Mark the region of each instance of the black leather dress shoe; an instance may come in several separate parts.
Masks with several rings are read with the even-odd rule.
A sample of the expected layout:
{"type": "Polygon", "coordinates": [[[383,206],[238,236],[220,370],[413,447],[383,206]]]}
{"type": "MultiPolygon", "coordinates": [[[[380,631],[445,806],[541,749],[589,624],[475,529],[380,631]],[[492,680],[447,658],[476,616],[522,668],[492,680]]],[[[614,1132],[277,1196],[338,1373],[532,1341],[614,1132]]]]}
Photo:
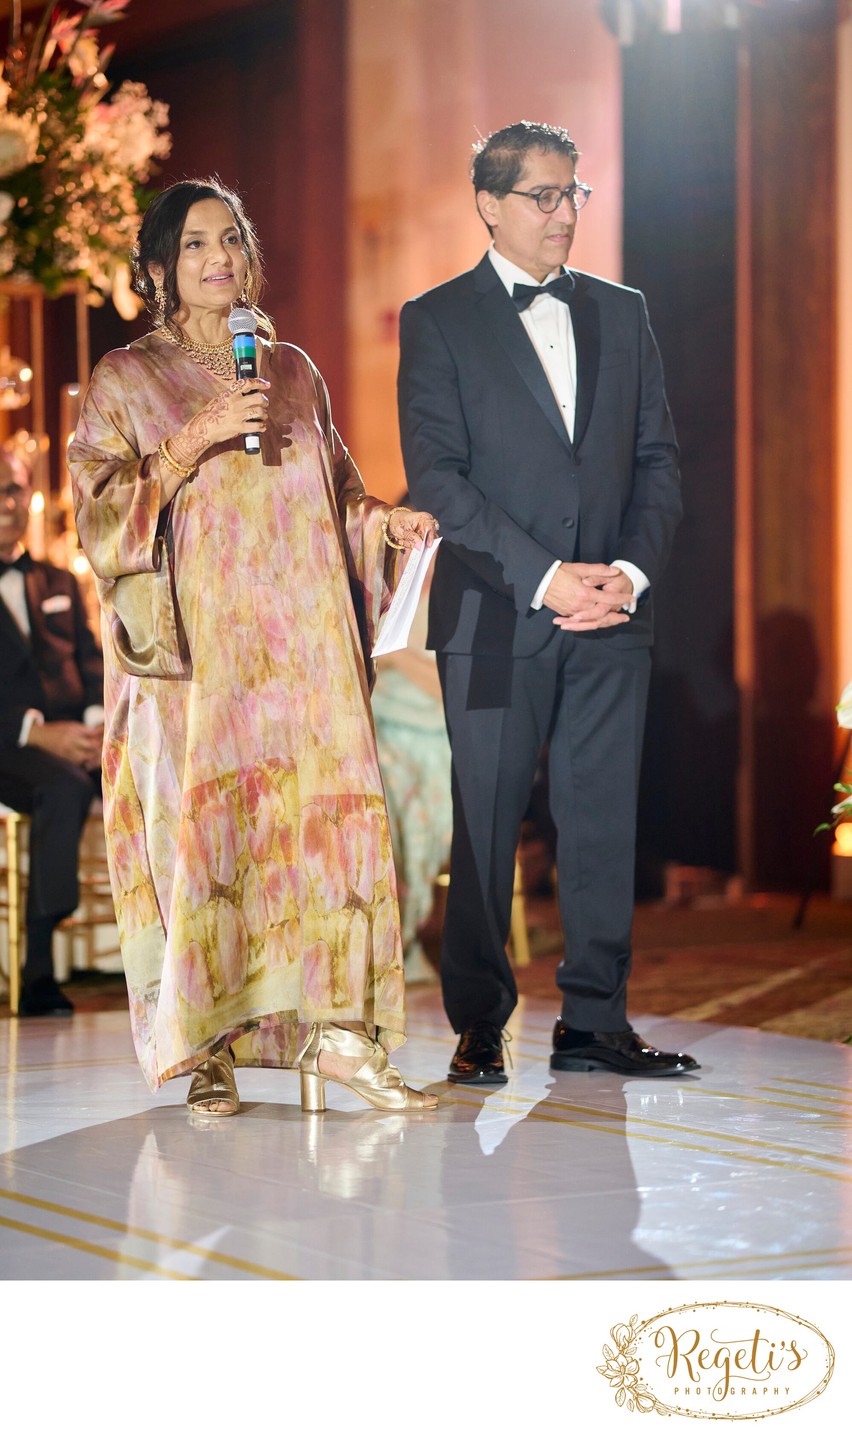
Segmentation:
{"type": "Polygon", "coordinates": [[[551,1069],[562,1071],[606,1070],[629,1076],[661,1077],[681,1074],[697,1069],[701,1066],[689,1055],[682,1053],[670,1053],[654,1049],[631,1030],[613,1033],[595,1033],[575,1030],[568,1028],[560,1018],[556,1023],[553,1037],[554,1049],[550,1062],[551,1069]]]}
{"type": "Polygon", "coordinates": [[[44,976],[22,985],[19,1002],[18,1013],[20,1017],[69,1016],[74,1013],[74,1006],[58,986],[52,976],[44,976]]]}
{"type": "Polygon", "coordinates": [[[459,1084],[505,1084],[507,1080],[504,1067],[501,1030],[497,1025],[483,1021],[471,1026],[462,1032],[447,1075],[449,1082],[459,1084]]]}

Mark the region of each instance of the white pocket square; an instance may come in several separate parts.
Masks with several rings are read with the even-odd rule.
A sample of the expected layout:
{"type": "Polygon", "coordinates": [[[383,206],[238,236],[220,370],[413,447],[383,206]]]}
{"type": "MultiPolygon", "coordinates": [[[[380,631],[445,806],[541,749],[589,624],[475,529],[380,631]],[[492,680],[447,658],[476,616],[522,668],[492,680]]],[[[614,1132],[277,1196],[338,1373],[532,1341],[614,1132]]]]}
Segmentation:
{"type": "Polygon", "coordinates": [[[71,609],[71,597],[65,594],[58,594],[45,598],[41,605],[42,612],[47,614],[62,612],[71,609]]]}

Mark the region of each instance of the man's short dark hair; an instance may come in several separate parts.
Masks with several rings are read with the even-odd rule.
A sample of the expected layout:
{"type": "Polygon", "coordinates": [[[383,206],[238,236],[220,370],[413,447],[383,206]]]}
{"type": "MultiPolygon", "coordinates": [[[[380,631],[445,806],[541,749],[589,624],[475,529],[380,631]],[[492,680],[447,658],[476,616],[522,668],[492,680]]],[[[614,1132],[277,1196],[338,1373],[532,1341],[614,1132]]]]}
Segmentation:
{"type": "Polygon", "coordinates": [[[471,174],[475,191],[486,191],[502,197],[514,188],[522,173],[526,156],[532,151],[563,154],[575,164],[579,153],[567,130],[562,127],[527,121],[521,121],[494,132],[474,146],[471,174]]]}

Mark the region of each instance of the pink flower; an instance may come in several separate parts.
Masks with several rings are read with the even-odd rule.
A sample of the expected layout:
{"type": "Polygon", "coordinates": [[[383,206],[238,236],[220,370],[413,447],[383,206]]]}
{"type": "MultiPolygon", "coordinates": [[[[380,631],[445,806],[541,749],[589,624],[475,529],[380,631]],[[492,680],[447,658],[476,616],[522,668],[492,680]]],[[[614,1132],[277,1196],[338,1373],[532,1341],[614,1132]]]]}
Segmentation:
{"type": "Polygon", "coordinates": [[[111,852],[113,870],[120,889],[124,893],[130,892],[134,886],[134,858],[132,842],[123,834],[114,834],[112,838],[111,852]]]}
{"type": "Polygon", "coordinates": [[[277,834],[283,864],[289,869],[298,865],[299,853],[296,829],[292,823],[286,823],[278,827],[277,834]]]}
{"type": "Polygon", "coordinates": [[[365,993],[368,961],[371,947],[368,921],[366,915],[361,912],[354,912],[349,932],[347,960],[347,970],[349,994],[360,995],[365,993]]]}
{"type": "Polygon", "coordinates": [[[323,939],[311,945],[303,954],[302,979],[303,991],[309,1007],[322,1011],[327,1007],[330,994],[334,992],[332,955],[328,945],[323,939]]]}
{"type": "Polygon", "coordinates": [[[207,855],[200,830],[190,816],[186,815],[181,825],[175,876],[175,885],[181,904],[191,915],[208,902],[212,888],[207,855]]]}
{"type": "Polygon", "coordinates": [[[334,912],[344,907],[349,895],[348,882],[341,854],[339,831],[326,813],[316,805],[307,805],[302,814],[301,839],[305,865],[315,904],[319,912],[334,912]]]}
{"type": "Polygon", "coordinates": [[[104,745],[102,756],[102,764],[106,783],[111,789],[115,788],[123,756],[123,746],[113,740],[107,739],[104,745]]]}
{"type": "Polygon", "coordinates": [[[267,771],[260,767],[249,771],[241,781],[239,791],[243,809],[248,821],[246,836],[252,858],[257,864],[269,857],[275,834],[275,818],[278,798],[276,790],[267,771]]]}
{"type": "Polygon", "coordinates": [[[243,847],[243,842],[238,825],[233,796],[227,791],[214,791],[214,795],[200,806],[196,819],[198,849],[213,880],[227,889],[236,879],[237,858],[243,847]]]}
{"type": "Polygon", "coordinates": [[[249,936],[256,937],[264,933],[267,925],[267,916],[263,882],[259,871],[253,865],[247,872],[243,889],[241,911],[249,936]]]}
{"type": "Polygon", "coordinates": [[[374,967],[377,974],[397,968],[402,976],[402,952],[397,905],[389,898],[381,903],[375,915],[373,923],[373,943],[374,967]]]}
{"type": "Polygon", "coordinates": [[[344,819],[341,828],[341,856],[349,887],[368,903],[372,899],[375,885],[375,869],[374,860],[377,836],[373,836],[370,813],[352,814],[344,819]]]}
{"type": "Polygon", "coordinates": [[[209,1013],[214,1009],[214,1000],[209,971],[205,954],[200,944],[194,939],[175,961],[175,981],[178,992],[188,1006],[196,1012],[209,1013]]]}
{"type": "Polygon", "coordinates": [[[280,924],[286,916],[290,892],[286,874],[275,861],[270,860],[262,867],[263,885],[267,915],[269,924],[280,924]]]}
{"type": "Polygon", "coordinates": [[[210,736],[218,761],[219,773],[228,773],[239,768],[239,744],[233,721],[233,700],[219,693],[211,696],[208,713],[210,729],[210,736]]]}
{"type": "Polygon", "coordinates": [[[226,532],[226,541],[229,552],[233,553],[242,547],[244,540],[244,520],[240,509],[237,505],[225,503],[221,508],[220,519],[226,532]]]}
{"type": "Polygon", "coordinates": [[[293,523],[291,511],[292,507],[292,498],[284,492],[283,486],[276,484],[273,489],[272,501],[275,524],[276,529],[281,536],[289,533],[293,523]]]}
{"type": "Polygon", "coordinates": [[[293,635],[296,627],[294,617],[288,612],[279,590],[272,585],[254,585],[252,589],[252,598],[257,614],[259,632],[272,659],[276,666],[286,664],[289,659],[293,635]]]}
{"type": "Polygon", "coordinates": [[[331,748],[333,736],[333,722],[332,709],[333,697],[324,686],[318,686],[311,691],[308,701],[308,711],[307,718],[311,729],[319,745],[324,748],[331,748]]]}
{"type": "Polygon", "coordinates": [[[216,937],[218,961],[225,992],[231,995],[239,993],[245,986],[248,958],[248,938],[242,916],[231,904],[221,901],[216,907],[216,937]]]}
{"type": "Polygon", "coordinates": [[[263,954],[267,971],[287,967],[298,956],[298,947],[299,925],[297,920],[290,920],[286,926],[268,931],[265,937],[263,954]],[[294,942],[297,950],[295,955],[293,951],[294,942]],[[292,931],[295,926],[295,939],[292,931]]]}

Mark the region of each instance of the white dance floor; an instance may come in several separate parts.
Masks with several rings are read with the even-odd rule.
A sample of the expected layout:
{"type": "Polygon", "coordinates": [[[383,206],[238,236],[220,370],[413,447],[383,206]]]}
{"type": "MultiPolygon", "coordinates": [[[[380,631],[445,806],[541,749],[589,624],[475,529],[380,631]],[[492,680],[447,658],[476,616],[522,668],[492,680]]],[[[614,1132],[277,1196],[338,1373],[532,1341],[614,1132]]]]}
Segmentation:
{"type": "Polygon", "coordinates": [[[332,1108],[324,1116],[301,1116],[296,1073],[238,1070],[243,1109],[238,1117],[198,1120],[184,1108],[187,1081],[178,1079],[151,1097],[136,1065],[125,1013],[82,1014],[72,1020],[0,1021],[0,1279],[532,1279],[573,1280],[844,1279],[852,1274],[852,1049],[745,1029],[636,1017],[634,1026],[655,1046],[692,1051],[703,1068],[681,1079],[625,1080],[601,1073],[552,1075],[547,1066],[555,1006],[524,1000],[510,1023],[514,1064],[507,1087],[496,1090],[451,1087],[444,1080],[454,1045],[435,988],[409,993],[409,1042],[394,1056],[410,1082],[439,1092],[445,1100],[434,1114],[410,1118],[375,1113],[338,1086],[327,1089],[332,1108]]]}

